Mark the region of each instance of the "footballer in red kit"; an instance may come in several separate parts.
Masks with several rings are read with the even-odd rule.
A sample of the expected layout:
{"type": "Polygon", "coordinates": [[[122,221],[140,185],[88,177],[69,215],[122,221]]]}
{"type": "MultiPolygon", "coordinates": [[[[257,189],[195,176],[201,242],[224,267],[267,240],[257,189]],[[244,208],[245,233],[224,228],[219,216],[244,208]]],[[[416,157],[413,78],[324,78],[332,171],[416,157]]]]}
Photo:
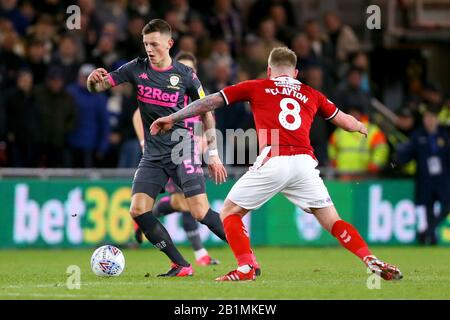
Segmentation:
{"type": "Polygon", "coordinates": [[[327,120],[331,120],[338,112],[337,107],[322,94],[316,90],[291,77],[281,75],[281,76],[271,79],[245,81],[235,85],[224,88],[221,92],[225,100],[228,105],[238,101],[250,101],[251,108],[253,112],[260,145],[263,147],[267,145],[292,146],[300,152],[314,156],[313,149],[310,144],[309,133],[314,116],[317,113],[327,120]],[[272,132],[279,133],[278,136],[272,137],[272,132]]]}
{"type": "Polygon", "coordinates": [[[249,237],[242,220],[247,213],[260,207],[278,193],[282,193],[292,203],[306,212],[313,214],[323,228],[335,237],[343,247],[359,257],[371,271],[386,280],[400,280],[403,276],[398,268],[381,260],[374,256],[357,230],[350,224],[340,218],[317,168],[318,163],[314,155],[309,139],[311,124],[316,114],[328,120],[347,131],[360,133],[367,137],[367,129],[360,121],[340,110],[321,93],[297,80],[296,57],[295,53],[286,47],[273,48],[269,56],[267,72],[268,79],[247,81],[225,88],[219,93],[213,94],[192,103],[185,108],[169,116],[157,119],[150,127],[152,135],[169,130],[177,121],[240,101],[249,101],[253,112],[261,148],[260,153],[252,167],[235,183],[228,194],[220,214],[228,242],[236,258],[238,267],[227,274],[216,279],[218,281],[243,281],[255,279],[255,263],[249,237]]]}

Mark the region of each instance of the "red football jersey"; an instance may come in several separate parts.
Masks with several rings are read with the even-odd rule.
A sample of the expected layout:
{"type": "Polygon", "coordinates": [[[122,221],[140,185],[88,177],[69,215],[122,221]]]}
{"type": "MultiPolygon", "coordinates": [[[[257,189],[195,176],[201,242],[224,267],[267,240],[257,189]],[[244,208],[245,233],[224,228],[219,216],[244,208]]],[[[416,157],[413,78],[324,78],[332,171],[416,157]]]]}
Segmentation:
{"type": "MultiPolygon", "coordinates": [[[[310,144],[310,130],[312,122],[316,113],[327,120],[331,120],[340,110],[321,93],[293,78],[286,76],[281,76],[273,79],[262,79],[246,81],[224,88],[221,92],[227,104],[242,101],[249,101],[253,113],[260,146],[262,148],[267,145],[276,146],[282,146],[278,149],[287,149],[281,147],[287,147],[291,150],[291,154],[303,153],[313,155],[313,149],[310,144]]],[[[280,150],[280,154],[287,154],[280,150]]]]}

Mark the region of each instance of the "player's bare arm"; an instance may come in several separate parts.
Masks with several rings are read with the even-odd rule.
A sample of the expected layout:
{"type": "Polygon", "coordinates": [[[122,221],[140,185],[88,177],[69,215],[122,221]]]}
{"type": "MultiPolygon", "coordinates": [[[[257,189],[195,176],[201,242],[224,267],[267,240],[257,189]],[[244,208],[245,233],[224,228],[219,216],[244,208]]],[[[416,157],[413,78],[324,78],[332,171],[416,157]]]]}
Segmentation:
{"type": "Polygon", "coordinates": [[[203,130],[204,130],[207,141],[208,150],[217,150],[217,145],[215,129],[215,122],[213,114],[211,112],[207,112],[207,113],[201,115],[201,117],[203,125],[203,130]]]}
{"type": "Polygon", "coordinates": [[[210,176],[211,176],[217,185],[226,181],[227,174],[226,170],[221,161],[218,155],[216,134],[215,127],[215,121],[213,116],[211,112],[207,112],[203,114],[202,113],[201,117],[205,134],[207,140],[207,144],[209,152],[208,164],[208,168],[210,176]]]}
{"type": "Polygon", "coordinates": [[[160,131],[163,132],[170,130],[175,123],[179,121],[211,111],[224,106],[224,101],[222,95],[219,93],[214,93],[203,98],[195,101],[190,104],[184,108],[171,115],[166,117],[162,117],[154,121],[150,127],[151,134],[154,135],[158,134],[160,131]]]}
{"type": "Polygon", "coordinates": [[[142,124],[142,120],[141,115],[139,109],[136,109],[133,115],[132,122],[133,122],[133,126],[140,144],[142,150],[143,152],[145,141],[144,132],[142,124]]]}
{"type": "Polygon", "coordinates": [[[365,125],[352,116],[341,111],[339,111],[335,117],[331,120],[332,123],[341,128],[347,131],[352,132],[358,132],[366,137],[368,133],[365,125]]]}
{"type": "Polygon", "coordinates": [[[89,76],[87,80],[87,88],[89,92],[95,93],[105,91],[111,88],[112,86],[107,76],[108,72],[103,68],[98,68],[93,71],[89,76]]]}

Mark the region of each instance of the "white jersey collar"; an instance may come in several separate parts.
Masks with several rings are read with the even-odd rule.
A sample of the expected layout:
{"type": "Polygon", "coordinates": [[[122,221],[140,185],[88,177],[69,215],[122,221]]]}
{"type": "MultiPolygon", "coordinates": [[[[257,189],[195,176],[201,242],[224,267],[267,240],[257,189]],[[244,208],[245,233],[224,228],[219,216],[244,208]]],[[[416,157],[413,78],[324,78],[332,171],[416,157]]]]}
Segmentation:
{"type": "Polygon", "coordinates": [[[292,83],[296,84],[300,84],[302,83],[298,80],[289,76],[285,75],[281,75],[274,78],[269,79],[275,81],[280,81],[292,83]]]}

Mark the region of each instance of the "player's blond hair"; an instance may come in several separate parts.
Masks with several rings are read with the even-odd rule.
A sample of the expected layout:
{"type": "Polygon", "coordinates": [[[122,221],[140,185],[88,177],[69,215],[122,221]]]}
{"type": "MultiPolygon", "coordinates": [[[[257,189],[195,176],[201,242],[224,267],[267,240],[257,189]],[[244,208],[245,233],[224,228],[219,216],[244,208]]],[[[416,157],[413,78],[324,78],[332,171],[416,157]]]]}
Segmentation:
{"type": "Polygon", "coordinates": [[[274,66],[275,68],[282,67],[290,67],[295,68],[297,63],[297,57],[295,53],[290,49],[286,47],[276,47],[271,50],[268,60],[268,65],[273,68],[274,66]]]}

